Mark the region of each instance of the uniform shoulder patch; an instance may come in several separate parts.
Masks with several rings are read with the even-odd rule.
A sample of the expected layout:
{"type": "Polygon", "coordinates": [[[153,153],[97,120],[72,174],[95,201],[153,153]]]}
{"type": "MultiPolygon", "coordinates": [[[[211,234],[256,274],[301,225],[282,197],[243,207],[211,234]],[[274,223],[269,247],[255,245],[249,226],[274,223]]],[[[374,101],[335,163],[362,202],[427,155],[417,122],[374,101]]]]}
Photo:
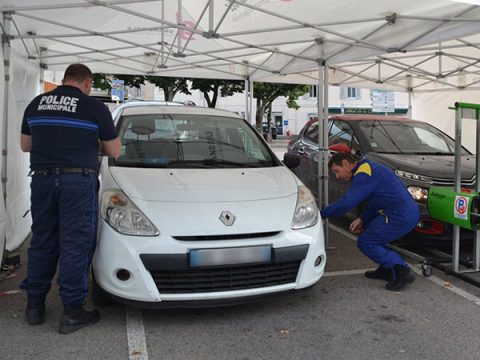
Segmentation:
{"type": "Polygon", "coordinates": [[[368,163],[364,163],[358,168],[354,174],[355,175],[359,174],[360,173],[364,173],[368,175],[368,176],[372,176],[372,173],[370,165],[368,163]]]}

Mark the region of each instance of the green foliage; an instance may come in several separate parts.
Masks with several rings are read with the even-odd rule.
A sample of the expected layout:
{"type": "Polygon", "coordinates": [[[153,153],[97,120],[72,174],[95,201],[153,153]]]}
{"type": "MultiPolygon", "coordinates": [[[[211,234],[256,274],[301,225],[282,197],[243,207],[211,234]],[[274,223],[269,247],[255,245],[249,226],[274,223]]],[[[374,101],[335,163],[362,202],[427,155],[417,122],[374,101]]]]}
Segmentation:
{"type": "Polygon", "coordinates": [[[203,79],[192,79],[192,84],[191,89],[198,90],[202,92],[207,103],[209,108],[215,108],[219,93],[223,96],[231,96],[236,93],[244,91],[244,84],[242,81],[234,80],[225,80],[203,79]]]}
{"type": "Polygon", "coordinates": [[[107,78],[106,74],[100,73],[94,73],[93,76],[93,80],[92,87],[96,89],[107,90],[110,92],[111,88],[111,86],[107,79],[107,78]]]}
{"type": "Polygon", "coordinates": [[[266,109],[268,109],[272,104],[274,100],[281,96],[283,96],[287,98],[286,102],[288,107],[294,109],[298,109],[299,107],[297,102],[298,98],[311,90],[309,85],[287,84],[265,83],[254,83],[254,96],[257,100],[256,126],[260,131],[266,109]]]}
{"type": "Polygon", "coordinates": [[[162,89],[164,92],[165,97],[165,101],[173,101],[175,95],[179,92],[189,95],[191,95],[187,84],[188,78],[174,78],[170,77],[150,76],[145,76],[146,80],[158,87],[162,89]]]}

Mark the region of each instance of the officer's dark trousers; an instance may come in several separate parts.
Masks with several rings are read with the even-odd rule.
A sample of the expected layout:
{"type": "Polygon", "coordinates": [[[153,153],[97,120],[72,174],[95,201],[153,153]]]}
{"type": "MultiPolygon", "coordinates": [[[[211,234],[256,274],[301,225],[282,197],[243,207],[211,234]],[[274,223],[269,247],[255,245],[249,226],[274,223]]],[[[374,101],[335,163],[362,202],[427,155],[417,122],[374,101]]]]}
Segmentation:
{"type": "Polygon", "coordinates": [[[390,211],[388,215],[379,215],[370,222],[363,233],[357,238],[357,245],[361,252],[376,263],[386,268],[391,268],[395,265],[407,265],[399,254],[387,247],[388,243],[396,240],[409,233],[417,224],[419,217],[419,210],[417,205],[413,203],[405,208],[401,208],[390,211]]]}
{"type": "Polygon", "coordinates": [[[96,244],[98,204],[98,179],[96,174],[64,174],[36,175],[32,176],[31,191],[32,237],[28,255],[27,277],[20,286],[26,292],[30,302],[43,302],[49,290],[58,265],[58,282],[63,305],[72,306],[83,304],[88,291],[88,271],[96,244]]]}

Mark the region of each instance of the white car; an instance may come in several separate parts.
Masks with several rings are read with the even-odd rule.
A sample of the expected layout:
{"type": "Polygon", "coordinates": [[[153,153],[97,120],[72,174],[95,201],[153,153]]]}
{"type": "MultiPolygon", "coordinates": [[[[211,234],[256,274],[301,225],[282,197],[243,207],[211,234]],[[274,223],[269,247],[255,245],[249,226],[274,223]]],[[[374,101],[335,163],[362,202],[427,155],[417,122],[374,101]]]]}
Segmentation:
{"type": "Polygon", "coordinates": [[[128,103],[113,111],[114,118],[122,144],[121,156],[117,160],[103,158],[101,169],[99,240],[93,263],[93,301],[99,305],[109,298],[143,307],[177,306],[182,307],[244,302],[263,296],[308,287],[316,283],[323,274],[326,260],[323,231],[319,212],[312,194],[287,167],[299,164],[294,154],[280,161],[255,129],[234,113],[208,108],[160,105],[156,103],[128,103]]]}

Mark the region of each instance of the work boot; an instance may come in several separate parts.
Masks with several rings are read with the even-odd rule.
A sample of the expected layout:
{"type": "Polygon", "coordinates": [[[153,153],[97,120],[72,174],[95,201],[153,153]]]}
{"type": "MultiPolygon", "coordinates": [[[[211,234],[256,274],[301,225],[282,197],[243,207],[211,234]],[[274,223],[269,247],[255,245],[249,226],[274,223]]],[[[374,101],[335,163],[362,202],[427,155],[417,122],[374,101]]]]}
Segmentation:
{"type": "Polygon", "coordinates": [[[45,319],[45,304],[43,303],[33,303],[29,302],[27,306],[26,313],[27,322],[31,325],[39,325],[44,323],[45,319]]]}
{"type": "Polygon", "coordinates": [[[365,277],[369,278],[370,279],[383,280],[387,281],[389,280],[388,275],[388,270],[381,265],[376,269],[374,270],[369,270],[364,273],[365,277]]]}
{"type": "Polygon", "coordinates": [[[407,266],[399,265],[394,265],[389,275],[389,280],[385,287],[388,290],[394,291],[398,291],[402,290],[405,286],[414,282],[416,277],[414,272],[407,266]]]}
{"type": "Polygon", "coordinates": [[[82,306],[79,306],[72,309],[65,309],[65,311],[60,322],[59,333],[64,334],[69,334],[74,332],[84,327],[89,326],[94,324],[100,320],[100,315],[97,310],[89,311],[84,310],[82,306]]]}

